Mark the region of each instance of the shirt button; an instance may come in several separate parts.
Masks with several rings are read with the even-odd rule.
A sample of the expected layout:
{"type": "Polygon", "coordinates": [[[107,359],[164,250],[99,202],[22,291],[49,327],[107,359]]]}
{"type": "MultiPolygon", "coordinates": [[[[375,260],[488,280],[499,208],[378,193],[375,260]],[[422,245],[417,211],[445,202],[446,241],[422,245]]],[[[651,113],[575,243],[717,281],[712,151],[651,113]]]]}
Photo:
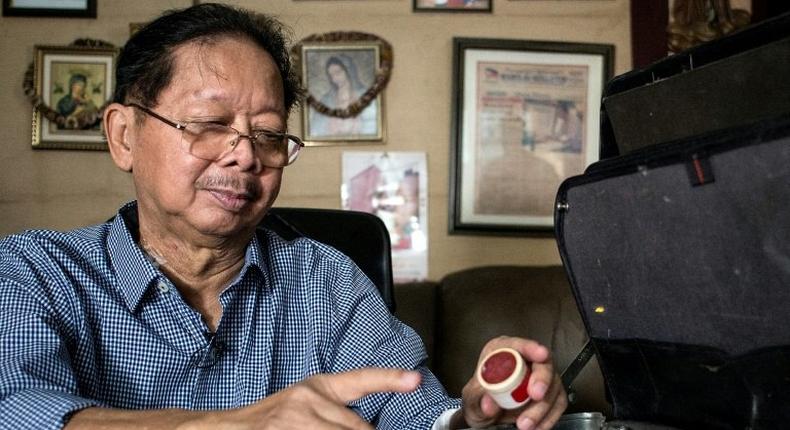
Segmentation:
{"type": "Polygon", "coordinates": [[[170,286],[166,283],[163,281],[159,281],[158,285],[157,286],[158,290],[162,293],[169,293],[170,291],[170,286]]]}

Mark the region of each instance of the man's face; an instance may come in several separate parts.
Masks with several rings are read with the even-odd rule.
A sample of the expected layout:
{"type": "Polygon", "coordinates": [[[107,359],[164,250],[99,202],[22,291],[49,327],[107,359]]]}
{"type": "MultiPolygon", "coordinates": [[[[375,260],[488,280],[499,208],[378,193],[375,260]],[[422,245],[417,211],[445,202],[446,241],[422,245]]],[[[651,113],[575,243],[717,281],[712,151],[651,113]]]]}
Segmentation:
{"type": "MultiPolygon", "coordinates": [[[[132,133],[134,140],[132,170],[138,198],[141,227],[177,234],[183,238],[212,236],[222,238],[251,234],[277,196],[280,186],[282,169],[264,167],[254,154],[251,142],[243,137],[234,150],[217,161],[202,160],[189,154],[180,140],[181,132],[151,117],[145,117],[143,124],[132,133]]],[[[151,107],[160,114],[179,123],[195,121],[214,122],[230,126],[244,134],[261,129],[284,131],[286,126],[283,86],[280,75],[270,55],[249,41],[222,38],[210,43],[190,43],[175,49],[173,77],[169,86],[160,93],[157,105],[151,107]]]]}

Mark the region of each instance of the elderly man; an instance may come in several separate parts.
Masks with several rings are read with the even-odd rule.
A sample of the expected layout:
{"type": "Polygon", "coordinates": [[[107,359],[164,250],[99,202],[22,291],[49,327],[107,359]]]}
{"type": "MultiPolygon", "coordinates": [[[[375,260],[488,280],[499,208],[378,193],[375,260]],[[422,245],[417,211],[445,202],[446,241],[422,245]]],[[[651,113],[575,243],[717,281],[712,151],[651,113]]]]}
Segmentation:
{"type": "Polygon", "coordinates": [[[502,346],[513,347],[535,365],[527,388],[532,400],[520,410],[502,411],[472,378],[459,399],[451,399],[423,364],[425,353],[418,336],[388,313],[374,286],[348,258],[327,246],[305,239],[287,242],[270,233],[256,234],[256,227],[278,194],[283,168],[293,162],[303,144],[286,131],[286,119],[300,92],[278,22],[227,6],[205,4],[164,15],[133,36],[119,57],[115,98],[103,115],[111,156],[119,168],[133,175],[137,200],[122,207],[112,222],[70,232],[32,231],[3,240],[0,252],[0,425],[12,428],[306,428],[364,428],[413,429],[476,427],[514,421],[521,428],[550,428],[566,406],[565,396],[545,348],[530,340],[500,337],[486,344],[483,353],[502,346]]]}

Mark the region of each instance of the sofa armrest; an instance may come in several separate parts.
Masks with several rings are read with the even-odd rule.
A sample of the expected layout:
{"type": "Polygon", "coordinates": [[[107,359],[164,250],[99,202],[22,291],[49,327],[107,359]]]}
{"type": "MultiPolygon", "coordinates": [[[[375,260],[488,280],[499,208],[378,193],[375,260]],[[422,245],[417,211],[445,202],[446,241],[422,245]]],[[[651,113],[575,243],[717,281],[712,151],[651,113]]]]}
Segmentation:
{"type": "Polygon", "coordinates": [[[426,364],[430,369],[434,370],[436,314],[438,283],[429,281],[395,284],[395,301],[397,305],[395,314],[397,318],[415,330],[422,339],[428,355],[426,364]]]}

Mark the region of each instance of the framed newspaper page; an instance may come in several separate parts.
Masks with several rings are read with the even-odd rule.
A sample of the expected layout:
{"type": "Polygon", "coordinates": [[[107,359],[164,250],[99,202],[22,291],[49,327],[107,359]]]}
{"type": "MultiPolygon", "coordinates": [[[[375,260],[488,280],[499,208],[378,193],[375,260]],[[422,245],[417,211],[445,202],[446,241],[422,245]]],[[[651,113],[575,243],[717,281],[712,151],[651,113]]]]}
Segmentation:
{"type": "Polygon", "coordinates": [[[455,38],[453,58],[453,111],[449,217],[449,232],[455,234],[492,234],[515,235],[552,230],[555,195],[560,184],[565,178],[582,173],[587,166],[598,159],[600,102],[604,84],[613,74],[613,45],[514,40],[455,38]]]}

